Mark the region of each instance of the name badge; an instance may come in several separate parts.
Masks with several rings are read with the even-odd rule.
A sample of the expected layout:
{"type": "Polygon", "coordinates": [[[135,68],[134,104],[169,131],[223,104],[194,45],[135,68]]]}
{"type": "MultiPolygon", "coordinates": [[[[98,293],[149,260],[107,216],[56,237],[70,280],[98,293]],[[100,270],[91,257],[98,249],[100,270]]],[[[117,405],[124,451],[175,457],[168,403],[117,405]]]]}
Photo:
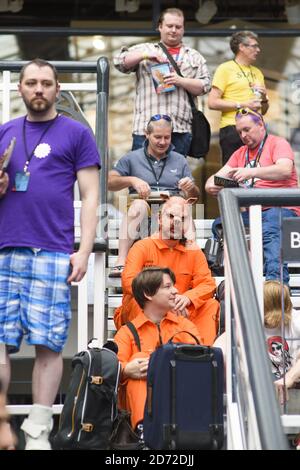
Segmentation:
{"type": "Polygon", "coordinates": [[[15,185],[13,189],[14,191],[21,192],[26,192],[28,187],[29,182],[30,174],[29,172],[23,173],[25,172],[17,172],[15,176],[15,185]]]}

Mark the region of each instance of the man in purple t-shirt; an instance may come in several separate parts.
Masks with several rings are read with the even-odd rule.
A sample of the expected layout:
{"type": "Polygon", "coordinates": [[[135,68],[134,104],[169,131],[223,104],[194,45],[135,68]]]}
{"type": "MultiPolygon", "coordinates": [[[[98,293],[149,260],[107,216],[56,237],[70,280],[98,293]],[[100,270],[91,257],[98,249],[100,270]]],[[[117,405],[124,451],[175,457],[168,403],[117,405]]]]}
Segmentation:
{"type": "Polygon", "coordinates": [[[7,390],[10,376],[10,367],[8,353],[18,351],[24,334],[28,344],[35,346],[36,354],[32,380],[33,406],[29,416],[22,424],[26,440],[26,450],[50,450],[49,435],[52,425],[52,408],[62,376],[62,351],[65,344],[71,315],[70,298],[70,283],[80,281],[84,276],[96,233],[100,159],[92,134],[85,126],[56,112],[55,101],[60,89],[56,70],[50,63],[36,58],[24,66],[20,74],[19,90],[27,110],[27,116],[12,120],[0,127],[0,156],[4,153],[13,137],[17,140],[6,172],[0,172],[0,347],[5,347],[5,364],[0,364],[0,377],[7,390]],[[73,188],[77,179],[82,200],[81,219],[81,240],[79,250],[73,254],[74,231],[73,188]]]}

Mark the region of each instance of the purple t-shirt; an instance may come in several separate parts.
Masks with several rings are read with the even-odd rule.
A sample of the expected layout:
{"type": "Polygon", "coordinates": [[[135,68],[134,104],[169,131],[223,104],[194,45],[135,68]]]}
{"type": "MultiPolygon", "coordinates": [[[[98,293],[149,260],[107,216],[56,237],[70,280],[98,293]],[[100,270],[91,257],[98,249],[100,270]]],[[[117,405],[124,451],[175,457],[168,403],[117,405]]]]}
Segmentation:
{"type": "Polygon", "coordinates": [[[16,172],[23,172],[24,166],[27,159],[23,139],[23,129],[24,117],[14,119],[0,127],[0,156],[4,151],[12,137],[16,137],[16,144],[7,170],[10,181],[6,195],[0,201],[0,248],[11,247],[35,247],[57,252],[72,253],[74,244],[74,227],[73,190],[77,171],[84,168],[94,166],[100,167],[100,158],[93,135],[89,129],[80,123],[62,115],[58,116],[41,140],[40,139],[49,122],[30,122],[26,120],[25,131],[27,147],[29,154],[34,151],[28,167],[30,174],[29,184],[26,192],[13,191],[16,172]]]}

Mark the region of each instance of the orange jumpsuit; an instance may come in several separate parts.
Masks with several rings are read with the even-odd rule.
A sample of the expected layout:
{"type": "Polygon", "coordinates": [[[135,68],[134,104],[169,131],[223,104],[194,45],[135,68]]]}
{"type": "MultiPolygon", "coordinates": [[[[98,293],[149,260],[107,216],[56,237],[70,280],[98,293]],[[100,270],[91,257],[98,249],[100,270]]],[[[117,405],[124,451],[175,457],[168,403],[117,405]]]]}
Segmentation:
{"type": "MultiPolygon", "coordinates": [[[[196,336],[200,343],[200,339],[198,331],[194,324],[184,317],[168,312],[158,325],[149,320],[142,311],[132,322],[136,328],[141,342],[141,352],[138,350],[131,332],[127,326],[123,326],[115,335],[114,340],[118,346],[118,357],[122,365],[122,369],[132,360],[137,357],[148,357],[159,345],[167,343],[170,338],[176,334],[172,341],[194,344],[197,342],[186,331],[196,336]]],[[[147,390],[146,383],[146,379],[134,379],[126,378],[122,383],[119,394],[121,408],[126,409],[131,412],[131,421],[134,429],[137,423],[143,419],[147,390]]]]}
{"type": "Polygon", "coordinates": [[[157,234],[137,242],[133,245],[128,254],[124,270],[122,274],[122,282],[123,292],[122,305],[115,310],[114,319],[117,330],[128,321],[132,321],[141,311],[132,294],[131,284],[133,279],[144,267],[151,266],[169,267],[175,273],[176,279],[176,287],[180,293],[186,296],[191,300],[191,304],[188,308],[188,317],[197,327],[201,338],[201,342],[206,345],[212,345],[217,333],[219,314],[219,304],[213,297],[216,287],[215,281],[212,276],[205,257],[201,250],[195,243],[184,246],[179,243],[174,248],[169,248],[162,239],[157,238],[157,234]]]}

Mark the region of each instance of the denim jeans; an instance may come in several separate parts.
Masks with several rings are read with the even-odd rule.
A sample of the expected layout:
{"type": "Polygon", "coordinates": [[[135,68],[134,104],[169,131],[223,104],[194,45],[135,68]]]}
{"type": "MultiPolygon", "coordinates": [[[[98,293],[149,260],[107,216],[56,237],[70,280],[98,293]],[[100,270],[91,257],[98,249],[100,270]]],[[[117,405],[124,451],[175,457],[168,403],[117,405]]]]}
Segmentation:
{"type": "MultiPolygon", "coordinates": [[[[174,150],[179,153],[185,156],[187,155],[189,150],[192,138],[192,135],[189,133],[172,133],[172,143],[175,147],[174,150]]],[[[135,150],[140,148],[143,147],[144,142],[145,140],[145,136],[143,135],[132,134],[133,139],[132,146],[132,150],[135,150]]]]}
{"type": "MultiPolygon", "coordinates": [[[[294,211],[284,208],[279,208],[276,207],[268,209],[262,211],[262,229],[263,241],[264,263],[264,273],[266,280],[280,280],[280,266],[281,238],[280,215],[280,211],[282,211],[282,217],[297,217],[294,211]]],[[[288,285],[289,282],[289,275],[287,263],[283,263],[283,282],[288,285]]],[[[242,217],[245,227],[249,227],[249,211],[242,212],[242,217]]],[[[215,226],[222,222],[218,217],[213,223],[212,230],[214,237],[217,238],[215,226]]]]}

